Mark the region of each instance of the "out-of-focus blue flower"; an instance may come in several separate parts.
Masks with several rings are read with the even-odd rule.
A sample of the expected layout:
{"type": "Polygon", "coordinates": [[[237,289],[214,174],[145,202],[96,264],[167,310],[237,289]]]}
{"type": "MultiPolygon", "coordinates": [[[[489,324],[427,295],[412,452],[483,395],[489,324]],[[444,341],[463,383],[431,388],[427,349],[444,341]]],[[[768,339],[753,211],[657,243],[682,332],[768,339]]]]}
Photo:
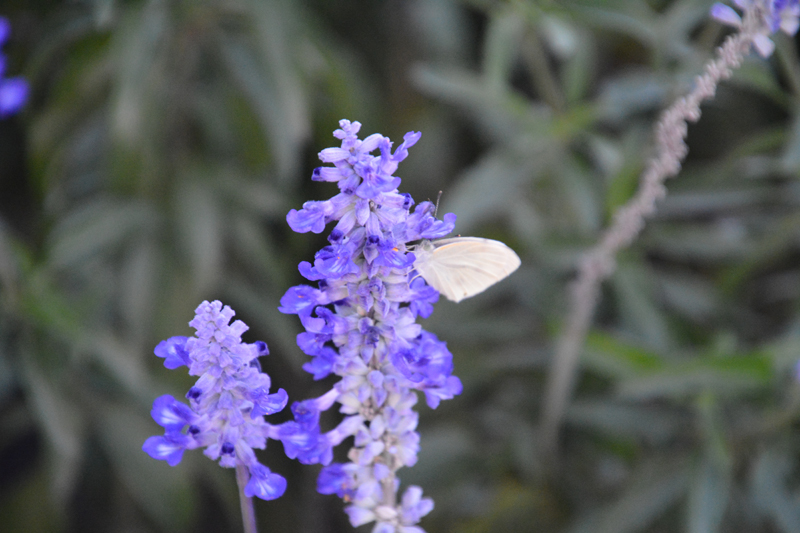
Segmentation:
{"type": "MultiPolygon", "coordinates": [[[[753,44],[760,55],[765,58],[770,56],[774,50],[775,45],[769,36],[780,30],[791,36],[795,35],[800,25],[800,0],[733,0],[734,4],[742,10],[747,10],[760,3],[763,10],[762,24],[758,34],[754,37],[753,44]]],[[[711,7],[711,16],[724,24],[738,28],[742,27],[742,18],[734,9],[722,3],[718,2],[711,7]]]]}
{"type": "Polygon", "coordinates": [[[158,344],[155,350],[156,355],[165,359],[164,366],[171,369],[187,365],[190,375],[201,376],[187,394],[189,406],[168,395],[155,399],[151,413],[154,420],[165,429],[165,435],[147,438],[142,449],[155,459],[164,460],[173,467],[181,461],[184,450],[205,447],[204,454],[224,467],[246,466],[251,474],[244,495],[269,500],[280,497],[286,489],[286,480],[257,461],[253,448],[265,449],[267,438],[278,439],[279,428],[266,422],[262,416],[282,411],[289,399],[283,388],[270,395],[271,379],[260,368],[257,357],[268,354],[267,345],[261,341],[251,344],[242,343],[241,334],[249,328],[240,320],[229,323],[235,312],[218,301],[205,301],[196,310],[196,316],[189,324],[197,331],[194,337],[173,337],[158,344]]]}
{"type": "MultiPolygon", "coordinates": [[[[21,77],[5,78],[6,62],[6,58],[0,51],[0,119],[10,116],[20,110],[27,100],[29,90],[28,83],[21,77]]],[[[9,22],[5,17],[0,17],[0,48],[8,39],[11,32],[11,27],[9,22]]]]}
{"type": "Polygon", "coordinates": [[[317,463],[325,465],[318,478],[318,492],[338,495],[350,504],[345,509],[353,526],[376,522],[373,532],[420,533],[417,522],[434,507],[419,487],[410,487],[398,498],[398,469],[416,464],[419,445],[416,411],[417,391],[423,392],[430,408],[462,392],[461,382],[452,373],[452,356],[443,342],[421,328],[415,319],[430,316],[439,294],[414,272],[413,240],[441,238],[454,230],[456,215],[448,214],[441,220],[435,218],[435,206],[429,201],[415,206],[411,196],[397,191],[401,179],[392,175],[421,135],[411,131],[393,152],[391,141],[378,133],[359,140],[360,123],[342,120],[334,134],[342,146],[322,150],[318,158],[334,167],[320,167],[312,174],[312,180],[336,183],[340,192],[329,200],[306,202],[300,210],[291,210],[286,218],[293,231],[321,233],[328,223],[335,223],[328,237],[329,244],[317,253],[313,261],[299,264],[300,273],[318,286],[302,285],[290,288],[281,300],[281,312],[297,314],[306,330],[297,337],[298,346],[314,359],[303,367],[319,380],[333,373],[341,378],[325,396],[293,404],[294,421],[280,425],[280,437],[289,456],[306,464],[317,463]],[[320,413],[337,404],[345,417],[337,427],[325,433],[319,428],[320,413]],[[355,439],[346,464],[332,463],[332,448],[350,436],[355,439]]]}

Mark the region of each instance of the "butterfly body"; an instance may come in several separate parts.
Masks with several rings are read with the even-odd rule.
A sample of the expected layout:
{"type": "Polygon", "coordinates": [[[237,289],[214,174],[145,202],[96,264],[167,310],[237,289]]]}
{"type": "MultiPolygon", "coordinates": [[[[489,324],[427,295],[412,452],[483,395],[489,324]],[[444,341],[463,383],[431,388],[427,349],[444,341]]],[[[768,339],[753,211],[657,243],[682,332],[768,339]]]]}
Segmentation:
{"type": "Polygon", "coordinates": [[[457,237],[433,241],[423,240],[414,251],[416,258],[414,267],[427,283],[450,300],[456,302],[475,295],[511,274],[520,266],[521,261],[515,252],[504,243],[494,240],[475,237],[457,237]]]}

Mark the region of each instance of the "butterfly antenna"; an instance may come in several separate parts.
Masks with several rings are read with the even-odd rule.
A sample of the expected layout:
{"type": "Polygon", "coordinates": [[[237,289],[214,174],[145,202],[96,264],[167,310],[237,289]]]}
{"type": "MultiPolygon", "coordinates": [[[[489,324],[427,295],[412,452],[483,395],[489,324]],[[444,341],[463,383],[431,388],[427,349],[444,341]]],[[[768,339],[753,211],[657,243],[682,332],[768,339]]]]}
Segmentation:
{"type": "Polygon", "coordinates": [[[438,194],[435,209],[434,217],[435,219],[438,213],[438,209],[440,200],[443,193],[444,192],[440,190],[438,194]]]}

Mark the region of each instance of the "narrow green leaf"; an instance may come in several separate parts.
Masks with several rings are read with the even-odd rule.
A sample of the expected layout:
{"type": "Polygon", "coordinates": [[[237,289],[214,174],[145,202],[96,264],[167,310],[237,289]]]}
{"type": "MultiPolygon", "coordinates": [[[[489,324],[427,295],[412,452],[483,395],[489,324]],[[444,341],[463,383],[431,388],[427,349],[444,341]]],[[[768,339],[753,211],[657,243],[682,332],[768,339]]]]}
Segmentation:
{"type": "Polygon", "coordinates": [[[184,462],[175,467],[170,467],[166,462],[153,459],[142,450],[142,445],[149,436],[163,433],[163,429],[140,413],[124,406],[98,402],[97,409],[100,415],[98,430],[106,453],[128,491],[153,521],[166,531],[183,531],[194,517],[195,497],[188,475],[188,465],[184,462]]]}
{"type": "Polygon", "coordinates": [[[769,449],[760,453],[753,467],[751,478],[751,497],[765,514],[770,517],[779,530],[785,533],[800,533],[800,508],[794,495],[788,491],[785,485],[787,479],[793,471],[792,463],[786,453],[782,453],[775,449],[769,449]]]}
{"type": "Polygon", "coordinates": [[[178,223],[181,234],[181,241],[191,267],[195,286],[200,293],[213,287],[222,272],[223,256],[223,219],[219,199],[201,177],[189,175],[181,183],[176,196],[178,223]]]}
{"type": "Polygon", "coordinates": [[[694,469],[688,497],[687,533],[711,533],[718,531],[728,504],[731,485],[731,476],[729,470],[718,462],[710,460],[706,457],[701,460],[699,465],[694,469]]]}
{"type": "Polygon", "coordinates": [[[644,349],[636,345],[623,342],[612,336],[598,331],[593,331],[588,335],[584,357],[585,364],[594,370],[612,377],[622,378],[635,376],[645,372],[653,372],[665,368],[665,363],[661,357],[655,353],[644,349]]]}
{"type": "Polygon", "coordinates": [[[765,386],[772,380],[773,372],[771,361],[763,354],[723,357],[698,357],[690,361],[671,363],[663,370],[621,380],[616,387],[619,397],[642,400],[663,397],[677,398],[695,395],[704,391],[713,391],[722,395],[745,394],[765,386]]]}
{"type": "Polygon", "coordinates": [[[639,467],[623,493],[613,502],[581,518],[571,527],[567,529],[568,533],[632,533],[641,531],[656,520],[685,493],[689,477],[689,468],[686,461],[673,460],[647,462],[639,467]]]}
{"type": "Polygon", "coordinates": [[[497,9],[490,18],[483,50],[483,72],[487,85],[490,90],[501,92],[505,91],[509,84],[511,71],[517,59],[520,43],[525,27],[524,19],[513,9],[497,9]]]}
{"type": "Polygon", "coordinates": [[[128,236],[135,232],[141,232],[153,226],[155,222],[155,214],[148,204],[137,202],[119,202],[100,198],[90,202],[73,211],[70,215],[63,219],[51,233],[48,239],[48,262],[51,267],[58,269],[76,267],[96,254],[104,252],[109,253],[117,250],[128,236]]]}
{"type": "Polygon", "coordinates": [[[32,354],[24,353],[22,371],[26,392],[32,403],[34,414],[39,421],[39,426],[43,431],[50,445],[48,450],[52,453],[51,462],[51,489],[57,501],[65,505],[79,480],[80,465],[83,453],[85,425],[85,415],[63,391],[38,368],[32,354]]]}

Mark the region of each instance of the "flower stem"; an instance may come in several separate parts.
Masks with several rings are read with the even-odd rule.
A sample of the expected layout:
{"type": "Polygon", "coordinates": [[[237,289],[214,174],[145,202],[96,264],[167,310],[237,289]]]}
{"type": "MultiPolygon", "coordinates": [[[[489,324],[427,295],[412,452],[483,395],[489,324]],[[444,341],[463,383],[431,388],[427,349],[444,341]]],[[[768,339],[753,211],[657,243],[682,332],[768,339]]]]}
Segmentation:
{"type": "Polygon", "coordinates": [[[544,454],[552,457],[557,451],[559,430],[572,395],[579,368],[579,357],[592,321],[602,282],[614,273],[616,253],[631,244],[642,230],[646,218],[655,212],[656,202],[666,195],[665,180],[679,172],[682,162],[688,151],[685,141],[689,122],[696,122],[700,117],[700,103],[713,97],[719,82],[729,78],[742,61],[762,28],[764,5],[760,1],[752,4],[745,11],[744,21],[739,32],[732,35],[717,50],[715,59],[706,64],[703,74],[696,78],[694,89],[686,96],[680,98],[663,113],[655,129],[656,144],[654,156],[649,160],[642,174],[638,191],[627,203],[616,212],[611,226],[605,231],[596,245],[586,253],[578,267],[577,277],[572,287],[571,310],[557,344],[555,353],[547,379],[542,416],[541,440],[544,454]]]}
{"type": "Polygon", "coordinates": [[[249,480],[249,475],[247,467],[242,464],[237,464],[236,471],[237,482],[239,489],[240,504],[244,529],[244,533],[258,533],[256,523],[254,509],[251,497],[247,497],[244,491],[245,487],[249,480]]]}

